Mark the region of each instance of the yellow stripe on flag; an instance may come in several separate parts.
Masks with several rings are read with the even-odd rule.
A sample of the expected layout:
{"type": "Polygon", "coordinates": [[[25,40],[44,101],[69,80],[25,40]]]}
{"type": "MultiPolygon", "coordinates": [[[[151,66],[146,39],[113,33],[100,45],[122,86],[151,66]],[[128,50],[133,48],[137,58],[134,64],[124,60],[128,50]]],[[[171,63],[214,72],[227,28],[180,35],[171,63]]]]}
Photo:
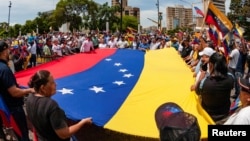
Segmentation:
{"type": "Polygon", "coordinates": [[[155,119],[154,115],[157,108],[162,104],[168,102],[174,102],[181,106],[184,111],[192,114],[196,116],[198,120],[201,130],[202,135],[200,136],[203,138],[207,138],[207,124],[215,124],[203,109],[202,109],[197,96],[195,93],[190,91],[190,87],[194,81],[191,70],[187,66],[178,54],[174,48],[165,48],[167,49],[155,50],[146,52],[145,57],[145,62],[143,70],[139,79],[137,83],[132,91],[121,107],[113,117],[104,127],[113,130],[120,132],[137,136],[157,138],[159,137],[159,132],[156,126],[155,119]]]}

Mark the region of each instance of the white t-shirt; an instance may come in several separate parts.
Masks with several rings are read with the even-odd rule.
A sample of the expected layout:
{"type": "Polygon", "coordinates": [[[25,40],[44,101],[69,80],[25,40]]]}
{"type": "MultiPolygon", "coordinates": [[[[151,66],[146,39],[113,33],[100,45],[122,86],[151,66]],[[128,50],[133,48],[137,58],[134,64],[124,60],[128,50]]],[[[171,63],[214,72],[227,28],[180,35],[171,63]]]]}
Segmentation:
{"type": "Polygon", "coordinates": [[[111,39],[108,43],[108,46],[111,48],[116,48],[117,46],[116,47],[117,42],[115,41],[111,41],[111,39]]]}
{"type": "Polygon", "coordinates": [[[106,48],[107,48],[107,44],[103,43],[99,43],[98,47],[101,49],[106,48]]]}
{"type": "Polygon", "coordinates": [[[240,54],[239,50],[237,49],[233,49],[231,53],[228,55],[233,58],[231,59],[230,59],[228,63],[228,67],[230,67],[234,69],[236,68],[237,64],[240,54]]]}
{"type": "Polygon", "coordinates": [[[250,106],[246,106],[248,107],[245,107],[234,113],[230,116],[224,124],[227,125],[250,125],[250,106]]]}
{"type": "Polygon", "coordinates": [[[117,42],[118,49],[119,48],[126,48],[128,46],[128,42],[127,41],[123,41],[121,40],[117,42]]]}
{"type": "Polygon", "coordinates": [[[52,48],[53,52],[57,54],[58,56],[62,56],[62,48],[59,44],[55,45],[57,44],[53,44],[52,48]]]}

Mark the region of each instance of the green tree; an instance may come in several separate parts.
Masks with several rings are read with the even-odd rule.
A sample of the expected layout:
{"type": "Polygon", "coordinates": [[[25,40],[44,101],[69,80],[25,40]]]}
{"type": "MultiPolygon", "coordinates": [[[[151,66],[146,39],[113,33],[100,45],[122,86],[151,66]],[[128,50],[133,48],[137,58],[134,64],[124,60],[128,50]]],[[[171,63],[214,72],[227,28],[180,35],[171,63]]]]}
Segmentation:
{"type": "Polygon", "coordinates": [[[107,2],[102,5],[101,4],[98,8],[98,9],[97,13],[98,11],[97,18],[99,19],[98,24],[99,29],[101,30],[105,30],[106,28],[106,22],[109,22],[110,30],[112,31],[116,30],[118,24],[120,20],[118,16],[113,16],[119,11],[119,7],[117,6],[111,6],[111,8],[108,4],[108,2],[107,2]]]}
{"type": "Polygon", "coordinates": [[[57,5],[55,10],[53,13],[53,19],[57,22],[55,22],[51,25],[59,27],[65,23],[69,24],[69,27],[72,32],[74,29],[79,30],[80,27],[86,26],[90,27],[90,25],[96,27],[97,24],[95,20],[95,17],[97,9],[97,5],[95,2],[88,0],[60,0],[57,5]],[[83,24],[83,19],[86,20],[86,19],[92,24],[83,24]],[[85,15],[86,11],[88,14],[86,18],[85,15]],[[90,22],[89,20],[90,18],[90,22]]]}
{"type": "Polygon", "coordinates": [[[123,20],[122,27],[122,32],[124,32],[125,31],[127,27],[131,27],[135,29],[137,29],[138,25],[139,22],[138,22],[136,17],[132,16],[125,15],[124,17],[123,15],[123,19],[122,22],[123,20]]]}
{"type": "Polygon", "coordinates": [[[52,18],[51,13],[52,15],[53,11],[49,11],[45,12],[40,12],[38,13],[38,17],[35,18],[34,21],[36,24],[38,28],[38,34],[42,34],[47,33],[51,30],[48,29],[52,26],[52,18]]]}
{"type": "Polygon", "coordinates": [[[6,38],[7,36],[7,31],[8,23],[7,22],[4,22],[0,23],[0,38],[6,38]]]}
{"type": "Polygon", "coordinates": [[[250,0],[231,0],[230,7],[229,6],[230,12],[228,13],[228,17],[232,22],[234,26],[237,22],[237,24],[245,29],[245,33],[244,34],[245,38],[249,40],[250,38],[250,30],[249,26],[248,26],[250,22],[246,20],[248,16],[250,19],[250,0]]]}

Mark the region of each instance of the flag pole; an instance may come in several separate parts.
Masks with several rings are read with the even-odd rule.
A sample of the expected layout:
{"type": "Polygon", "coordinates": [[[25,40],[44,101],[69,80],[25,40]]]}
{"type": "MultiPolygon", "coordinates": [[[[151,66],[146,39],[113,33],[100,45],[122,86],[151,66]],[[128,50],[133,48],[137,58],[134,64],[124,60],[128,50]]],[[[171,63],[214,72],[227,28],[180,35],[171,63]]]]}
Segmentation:
{"type": "Polygon", "coordinates": [[[204,16],[201,29],[202,32],[204,30],[205,22],[205,20],[207,16],[208,7],[210,3],[210,0],[208,0],[208,4],[207,5],[205,4],[206,0],[203,0],[204,10],[205,14],[205,18],[204,16]]]}

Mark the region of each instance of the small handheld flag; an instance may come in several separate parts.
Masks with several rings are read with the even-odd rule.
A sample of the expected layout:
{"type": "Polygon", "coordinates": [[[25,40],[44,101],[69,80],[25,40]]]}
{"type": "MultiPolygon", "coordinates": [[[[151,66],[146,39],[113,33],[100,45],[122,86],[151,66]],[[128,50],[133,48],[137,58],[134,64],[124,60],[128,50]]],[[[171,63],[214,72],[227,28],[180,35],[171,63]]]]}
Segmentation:
{"type": "Polygon", "coordinates": [[[203,12],[197,7],[194,7],[194,9],[195,9],[197,14],[202,15],[200,16],[205,17],[203,12]]]}

